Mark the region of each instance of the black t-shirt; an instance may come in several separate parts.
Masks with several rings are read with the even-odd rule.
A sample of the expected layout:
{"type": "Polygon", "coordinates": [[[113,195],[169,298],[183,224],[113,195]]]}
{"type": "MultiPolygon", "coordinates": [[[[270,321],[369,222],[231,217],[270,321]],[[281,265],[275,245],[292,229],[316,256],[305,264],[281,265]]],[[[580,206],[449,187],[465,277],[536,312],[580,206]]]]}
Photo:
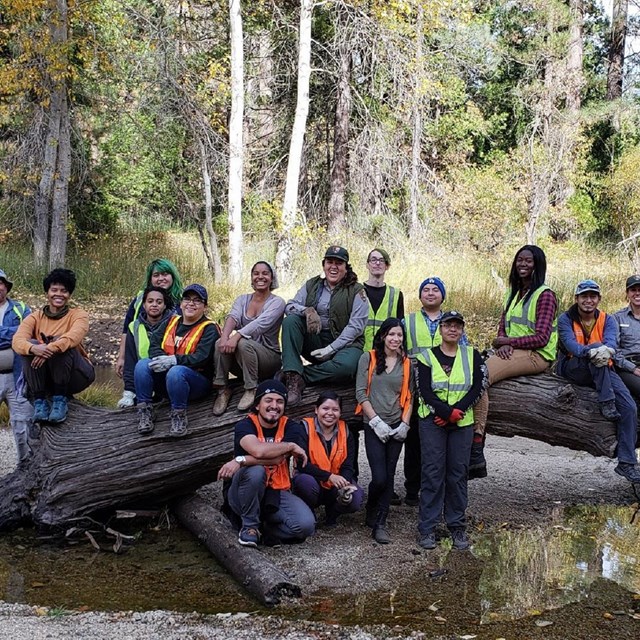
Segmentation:
{"type": "MultiPolygon", "coordinates": [[[[257,430],[252,420],[248,416],[236,424],[234,432],[234,456],[249,455],[240,445],[242,438],[248,435],[252,435],[257,436],[257,430]]],[[[288,442],[293,442],[303,447],[306,435],[303,425],[291,419],[287,419],[283,441],[288,442]]],[[[277,424],[272,428],[262,428],[265,442],[274,442],[277,432],[277,424]]]]}

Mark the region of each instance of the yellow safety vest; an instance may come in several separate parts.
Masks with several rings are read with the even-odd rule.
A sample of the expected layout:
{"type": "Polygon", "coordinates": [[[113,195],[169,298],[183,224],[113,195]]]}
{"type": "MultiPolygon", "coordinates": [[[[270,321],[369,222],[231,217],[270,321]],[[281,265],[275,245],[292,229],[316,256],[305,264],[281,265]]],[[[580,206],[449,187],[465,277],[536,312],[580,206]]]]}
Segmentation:
{"type": "Polygon", "coordinates": [[[438,329],[432,337],[427,323],[421,311],[409,314],[405,318],[405,330],[407,341],[408,356],[415,358],[420,354],[423,353],[428,349],[438,346],[442,343],[442,337],[438,329]]]}
{"type": "Polygon", "coordinates": [[[369,309],[369,314],[364,333],[365,342],[363,348],[364,352],[370,351],[373,347],[373,339],[376,333],[386,318],[397,316],[398,300],[399,299],[398,290],[392,286],[386,285],[385,295],[376,313],[370,304],[369,309]]]}

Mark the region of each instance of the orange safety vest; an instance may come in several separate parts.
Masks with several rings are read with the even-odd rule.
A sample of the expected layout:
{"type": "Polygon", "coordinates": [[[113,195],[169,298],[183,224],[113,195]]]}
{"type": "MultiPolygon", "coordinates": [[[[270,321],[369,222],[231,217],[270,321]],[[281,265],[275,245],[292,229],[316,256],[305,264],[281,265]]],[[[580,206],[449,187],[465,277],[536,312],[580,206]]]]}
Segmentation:
{"type": "Polygon", "coordinates": [[[181,337],[178,345],[176,347],[176,333],[179,322],[182,321],[182,316],[173,315],[167,325],[161,345],[161,347],[168,355],[187,355],[193,353],[196,349],[205,328],[215,322],[208,320],[194,325],[185,335],[181,337]]]}
{"type": "MultiPolygon", "coordinates": [[[[307,426],[309,441],[309,461],[324,471],[328,471],[333,474],[339,474],[340,469],[347,457],[347,430],[346,423],[340,419],[338,423],[337,437],[333,441],[330,454],[328,455],[322,440],[315,427],[315,421],[313,417],[302,418],[307,426]]],[[[332,484],[326,480],[320,483],[325,489],[332,489],[332,484]]]]}
{"type": "MultiPolygon", "coordinates": [[[[409,388],[410,374],[410,369],[411,363],[409,358],[405,356],[403,363],[403,378],[400,393],[400,405],[402,409],[403,415],[406,410],[412,401],[411,393],[409,388]]],[[[376,357],[375,350],[369,351],[370,358],[370,362],[368,370],[367,395],[369,395],[372,378],[376,367],[376,357]]],[[[354,413],[358,416],[362,411],[362,406],[358,404],[354,413]]]]}
{"type": "MultiPolygon", "coordinates": [[[[592,329],[588,337],[585,336],[583,327],[580,322],[572,321],[573,329],[577,342],[582,345],[586,345],[596,343],[602,343],[603,341],[606,316],[606,312],[600,312],[592,329]]],[[[613,360],[609,359],[608,366],[613,366],[613,360]]]]}
{"type": "MultiPolygon", "coordinates": [[[[275,490],[289,490],[291,485],[290,479],[288,458],[277,465],[272,465],[265,467],[267,472],[266,486],[275,490]]],[[[255,427],[257,432],[257,437],[260,442],[266,442],[264,434],[257,415],[252,413],[248,415],[255,427]]],[[[285,433],[285,427],[289,418],[282,416],[279,421],[274,442],[281,442],[285,433]]]]}

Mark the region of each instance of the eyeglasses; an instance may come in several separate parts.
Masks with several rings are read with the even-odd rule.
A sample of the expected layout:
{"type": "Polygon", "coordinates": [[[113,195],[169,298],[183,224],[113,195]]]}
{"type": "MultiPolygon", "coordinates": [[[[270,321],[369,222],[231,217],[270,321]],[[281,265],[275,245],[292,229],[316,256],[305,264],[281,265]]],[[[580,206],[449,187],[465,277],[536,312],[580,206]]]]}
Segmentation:
{"type": "Polygon", "coordinates": [[[197,305],[204,304],[203,300],[199,298],[182,298],[182,302],[187,303],[185,304],[197,305]]]}
{"type": "Polygon", "coordinates": [[[371,257],[368,261],[371,264],[386,264],[386,262],[384,258],[371,257]]]}

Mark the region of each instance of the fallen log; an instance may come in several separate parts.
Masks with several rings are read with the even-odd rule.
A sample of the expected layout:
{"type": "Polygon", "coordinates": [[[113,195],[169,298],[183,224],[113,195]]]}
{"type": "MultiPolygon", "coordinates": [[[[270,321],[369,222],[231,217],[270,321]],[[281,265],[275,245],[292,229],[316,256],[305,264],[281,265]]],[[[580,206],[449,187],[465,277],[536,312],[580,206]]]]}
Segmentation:
{"type": "MultiPolygon", "coordinates": [[[[68,420],[60,426],[45,426],[40,430],[39,439],[32,442],[34,453],[18,470],[0,479],[0,530],[8,530],[27,522],[40,526],[63,526],[70,520],[104,510],[137,506],[147,508],[192,494],[201,486],[214,481],[219,467],[231,457],[233,443],[233,426],[243,416],[235,410],[243,389],[237,388],[228,411],[222,417],[213,417],[211,399],[195,403],[189,407],[189,430],[185,437],[179,439],[169,438],[169,409],[165,403],[158,408],[155,432],[141,437],[137,432],[137,419],[135,409],[115,411],[89,407],[76,402],[71,403],[68,420]]],[[[498,383],[490,391],[489,432],[503,436],[522,436],[603,456],[613,457],[616,445],[615,424],[603,420],[598,411],[595,392],[568,384],[565,380],[544,374],[539,376],[518,378],[498,383]]],[[[306,388],[301,404],[287,411],[294,418],[312,414],[315,397],[326,387],[306,388]]],[[[343,414],[350,423],[357,425],[353,386],[332,387],[343,397],[343,414]]]]}
{"type": "Polygon", "coordinates": [[[290,577],[278,568],[262,553],[256,549],[238,546],[237,534],[228,521],[218,510],[198,496],[194,496],[179,501],[172,505],[172,510],[182,525],[193,533],[242,586],[264,604],[271,605],[279,604],[283,596],[292,597],[301,597],[301,588],[292,581],[290,577]]]}

